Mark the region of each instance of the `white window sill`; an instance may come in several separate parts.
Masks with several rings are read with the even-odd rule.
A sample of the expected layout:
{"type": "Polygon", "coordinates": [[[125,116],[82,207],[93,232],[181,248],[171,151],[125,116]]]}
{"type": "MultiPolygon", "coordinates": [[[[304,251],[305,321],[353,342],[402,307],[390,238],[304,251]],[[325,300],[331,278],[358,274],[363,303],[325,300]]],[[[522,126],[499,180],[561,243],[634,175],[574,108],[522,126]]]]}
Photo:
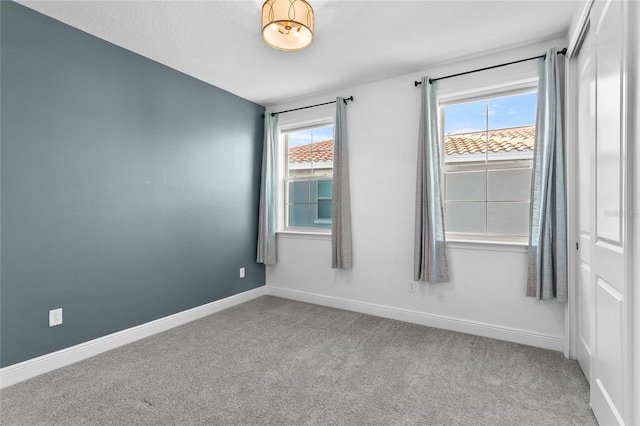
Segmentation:
{"type": "MultiPolygon", "coordinates": [[[[466,250],[496,251],[507,252],[517,252],[526,253],[528,250],[528,243],[524,242],[510,241],[500,241],[451,239],[447,239],[446,245],[447,249],[466,250]]],[[[331,241],[331,233],[308,231],[295,231],[288,230],[276,232],[277,239],[295,239],[322,240],[331,241]]]]}
{"type": "Polygon", "coordinates": [[[446,243],[446,248],[451,249],[478,250],[487,251],[519,252],[526,253],[528,250],[528,242],[524,241],[492,240],[476,240],[456,238],[447,238],[446,243]]]}
{"type": "Polygon", "coordinates": [[[306,230],[302,231],[284,230],[276,233],[276,238],[299,239],[322,240],[331,240],[331,232],[314,231],[310,231],[306,230]]]}

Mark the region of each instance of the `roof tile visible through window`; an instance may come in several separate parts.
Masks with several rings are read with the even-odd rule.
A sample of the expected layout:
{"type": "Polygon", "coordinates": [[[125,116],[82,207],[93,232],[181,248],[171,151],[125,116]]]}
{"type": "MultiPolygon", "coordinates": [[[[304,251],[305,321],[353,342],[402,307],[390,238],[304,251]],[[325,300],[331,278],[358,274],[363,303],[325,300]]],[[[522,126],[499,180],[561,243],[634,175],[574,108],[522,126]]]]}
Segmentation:
{"type": "Polygon", "coordinates": [[[329,162],[333,161],[333,139],[320,142],[289,148],[289,163],[306,163],[315,162],[313,163],[329,162]]]}
{"type": "MultiPolygon", "coordinates": [[[[484,153],[486,148],[485,139],[488,135],[488,143],[489,151],[496,153],[501,152],[533,150],[535,142],[535,126],[528,126],[514,128],[456,134],[445,135],[445,151],[446,155],[484,153]]],[[[294,147],[289,150],[289,163],[331,162],[333,158],[333,140],[327,140],[321,142],[294,147]]]]}
{"type": "Polygon", "coordinates": [[[527,126],[507,129],[492,130],[487,132],[483,131],[457,134],[451,134],[445,135],[445,152],[447,155],[458,154],[464,154],[485,153],[488,144],[489,151],[496,153],[504,151],[507,152],[514,150],[520,151],[527,150],[533,150],[535,139],[535,126],[527,126]]]}

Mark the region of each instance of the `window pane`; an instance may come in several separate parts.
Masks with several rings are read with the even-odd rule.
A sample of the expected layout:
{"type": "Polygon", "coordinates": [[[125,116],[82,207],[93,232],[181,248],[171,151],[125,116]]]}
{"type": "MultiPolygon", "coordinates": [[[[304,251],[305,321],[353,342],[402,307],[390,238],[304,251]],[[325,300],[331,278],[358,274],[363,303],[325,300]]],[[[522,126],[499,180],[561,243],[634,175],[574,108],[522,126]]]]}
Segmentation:
{"type": "Polygon", "coordinates": [[[319,228],[331,228],[331,206],[333,163],[333,124],[325,125],[284,132],[285,144],[287,151],[287,178],[296,178],[289,181],[286,187],[288,193],[287,198],[288,221],[286,227],[319,228]],[[328,177],[321,180],[314,180],[314,176],[328,177]]]}
{"type": "Polygon", "coordinates": [[[332,205],[331,200],[319,200],[317,206],[317,216],[319,220],[330,221],[331,221],[332,207],[332,205]]]}
{"type": "Polygon", "coordinates": [[[532,159],[535,136],[536,92],[489,99],[488,103],[488,161],[497,160],[532,159]]]}
{"type": "Polygon", "coordinates": [[[488,99],[488,130],[502,129],[535,125],[537,94],[536,92],[528,93],[488,99]]]}
{"type": "Polygon", "coordinates": [[[445,178],[445,200],[476,201],[484,201],[486,196],[486,171],[472,171],[470,172],[447,172],[445,178]]]}
{"type": "Polygon", "coordinates": [[[289,206],[289,226],[294,227],[314,227],[311,207],[312,209],[312,204],[293,204],[289,206]]]}
{"type": "Polygon", "coordinates": [[[531,92],[482,99],[443,107],[442,112],[444,120],[444,136],[443,145],[445,166],[444,175],[446,232],[451,233],[486,235],[526,236],[528,232],[528,217],[531,177],[530,163],[534,151],[537,92],[532,87],[531,92]]]}
{"type": "Polygon", "coordinates": [[[294,181],[288,183],[289,195],[289,203],[288,208],[289,214],[288,227],[323,228],[331,228],[332,197],[332,180],[306,181],[294,181]]]}
{"type": "Polygon", "coordinates": [[[485,202],[445,202],[445,224],[447,232],[481,234],[485,234],[486,214],[485,202]]]}
{"type": "Polygon", "coordinates": [[[445,125],[445,134],[456,134],[486,130],[486,100],[456,104],[445,107],[444,111],[445,125]]]}
{"type": "Polygon", "coordinates": [[[309,203],[311,200],[311,186],[309,181],[296,181],[294,182],[289,182],[289,203],[295,204],[296,203],[309,203]]]}
{"type": "Polygon", "coordinates": [[[288,165],[287,169],[289,177],[318,175],[319,174],[330,174],[332,169],[333,153],[333,125],[324,126],[285,133],[286,143],[288,151],[288,165]]]}
{"type": "Polygon", "coordinates": [[[527,201],[530,199],[531,181],[531,168],[524,168],[522,169],[492,170],[488,172],[488,201],[527,201]]]}
{"type": "Polygon", "coordinates": [[[487,124],[486,119],[487,104],[485,100],[475,102],[456,104],[444,108],[445,129],[444,144],[444,151],[445,163],[466,161],[485,161],[486,155],[486,128],[487,124]]]}
{"type": "Polygon", "coordinates": [[[319,198],[326,198],[331,199],[332,195],[332,180],[321,180],[317,182],[318,199],[319,198]]]}
{"type": "Polygon", "coordinates": [[[517,203],[489,202],[487,207],[488,213],[488,234],[494,234],[520,236],[528,236],[529,212],[529,203],[517,203]]]}
{"type": "Polygon", "coordinates": [[[315,228],[322,229],[331,229],[332,223],[331,225],[331,220],[315,220],[314,223],[313,227],[315,228]]]}

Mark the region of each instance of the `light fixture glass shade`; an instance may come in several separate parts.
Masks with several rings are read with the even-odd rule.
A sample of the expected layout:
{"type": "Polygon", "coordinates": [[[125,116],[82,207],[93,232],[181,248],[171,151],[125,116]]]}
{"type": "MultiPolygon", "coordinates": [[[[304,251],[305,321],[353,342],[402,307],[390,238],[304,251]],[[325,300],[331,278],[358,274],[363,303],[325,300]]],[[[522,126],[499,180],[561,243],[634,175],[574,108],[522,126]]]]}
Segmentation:
{"type": "Polygon", "coordinates": [[[276,49],[288,51],[302,50],[307,47],[313,42],[314,20],[313,9],[306,0],[266,0],[263,5],[262,10],[262,37],[266,44],[276,49]]]}

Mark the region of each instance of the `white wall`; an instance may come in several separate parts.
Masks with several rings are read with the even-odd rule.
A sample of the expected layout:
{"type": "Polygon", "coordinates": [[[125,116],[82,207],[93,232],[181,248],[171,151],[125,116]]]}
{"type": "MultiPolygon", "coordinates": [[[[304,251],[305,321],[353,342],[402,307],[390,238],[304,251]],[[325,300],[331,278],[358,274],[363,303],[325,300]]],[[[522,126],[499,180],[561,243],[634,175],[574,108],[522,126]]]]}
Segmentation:
{"type": "MultiPolygon", "coordinates": [[[[347,108],[351,185],[353,240],[353,269],[349,271],[330,270],[331,241],[328,237],[278,234],[278,264],[267,268],[267,292],[272,294],[494,337],[559,350],[563,350],[565,305],[554,301],[539,301],[525,297],[526,271],[526,248],[505,245],[482,245],[470,243],[449,243],[447,249],[450,265],[451,282],[443,284],[420,284],[415,294],[406,291],[413,272],[414,217],[416,160],[421,91],[412,83],[425,75],[436,77],[539,55],[550,47],[564,48],[565,40],[555,40],[508,51],[496,52],[412,74],[272,106],[271,110],[276,111],[328,101],[338,96],[355,96],[347,108]]],[[[479,86],[500,85],[506,78],[529,79],[536,75],[536,60],[526,63],[442,81],[439,93],[452,93],[479,86]]],[[[328,106],[280,115],[280,124],[332,116],[334,106],[328,106]]]]}

